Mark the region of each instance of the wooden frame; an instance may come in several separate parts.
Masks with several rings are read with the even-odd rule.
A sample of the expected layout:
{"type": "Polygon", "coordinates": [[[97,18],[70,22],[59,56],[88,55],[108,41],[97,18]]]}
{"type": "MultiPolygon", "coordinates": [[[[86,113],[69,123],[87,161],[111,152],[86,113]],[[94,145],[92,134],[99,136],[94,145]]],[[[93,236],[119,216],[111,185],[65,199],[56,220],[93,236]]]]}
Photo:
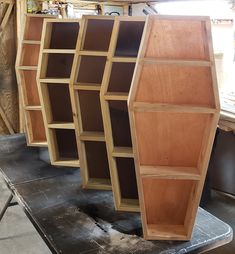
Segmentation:
{"type": "Polygon", "coordinates": [[[205,178],[219,116],[220,109],[213,54],[210,26],[210,19],[206,17],[158,16],[148,16],[143,37],[128,102],[134,153],[142,219],[144,238],[154,240],[190,240],[205,178]]]}
{"type": "Polygon", "coordinates": [[[47,146],[47,142],[46,137],[41,110],[42,110],[39,98],[36,79],[36,75],[38,67],[38,61],[40,45],[41,41],[42,27],[44,18],[55,18],[54,16],[48,15],[27,14],[25,17],[24,31],[17,54],[16,65],[16,74],[19,87],[20,97],[22,100],[23,112],[25,120],[25,127],[27,142],[28,146],[47,146]]]}
{"type": "Polygon", "coordinates": [[[114,26],[105,69],[100,96],[102,112],[104,124],[105,136],[108,155],[110,172],[115,205],[116,209],[122,211],[139,211],[139,204],[135,170],[131,138],[127,102],[129,91],[133,75],[139,47],[141,40],[145,22],[145,17],[115,17],[114,26]]]}
{"type": "Polygon", "coordinates": [[[77,146],[77,140],[78,136],[75,130],[75,114],[72,108],[72,99],[70,81],[70,77],[75,50],[75,49],[80,28],[80,20],[76,19],[55,20],[45,19],[43,26],[42,39],[39,62],[39,69],[37,73],[38,87],[40,99],[42,105],[42,109],[48,143],[48,148],[52,165],[78,167],[80,166],[77,146]]]}
{"type": "Polygon", "coordinates": [[[102,82],[112,31],[113,31],[114,17],[108,16],[83,16],[79,38],[76,49],[72,70],[71,87],[73,87],[73,94],[72,105],[75,112],[75,127],[79,137],[77,140],[79,149],[81,168],[81,173],[84,187],[94,189],[111,189],[110,177],[104,131],[100,101],[100,91],[102,86],[102,82]]]}

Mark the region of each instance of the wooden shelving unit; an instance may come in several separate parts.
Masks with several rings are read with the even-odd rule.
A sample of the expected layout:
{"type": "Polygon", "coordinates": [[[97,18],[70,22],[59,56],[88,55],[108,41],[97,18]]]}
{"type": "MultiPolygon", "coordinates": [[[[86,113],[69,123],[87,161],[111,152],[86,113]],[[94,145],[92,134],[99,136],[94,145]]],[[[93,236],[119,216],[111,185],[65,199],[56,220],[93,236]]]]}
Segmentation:
{"type": "Polygon", "coordinates": [[[114,26],[111,38],[108,54],[100,96],[103,117],[106,143],[109,161],[109,165],[111,177],[114,196],[115,206],[117,210],[128,211],[139,211],[139,207],[138,194],[133,154],[127,103],[128,96],[140,44],[145,23],[145,17],[115,17],[114,26]]]}
{"type": "Polygon", "coordinates": [[[132,83],[128,102],[132,137],[138,186],[144,236],[146,239],[183,240],[190,240],[204,182],[220,111],[212,46],[209,17],[158,16],[148,16],[132,83]]]}
{"type": "Polygon", "coordinates": [[[114,22],[114,17],[108,16],[83,16],[79,39],[77,45],[73,66],[71,82],[71,86],[73,87],[73,106],[75,113],[75,123],[76,131],[79,136],[78,143],[81,167],[81,171],[83,182],[83,186],[86,188],[101,189],[111,189],[110,175],[107,154],[104,131],[100,100],[100,92],[102,85],[103,76],[109,48],[114,22]]]}
{"type": "Polygon", "coordinates": [[[74,117],[71,102],[71,95],[70,78],[73,60],[75,52],[76,44],[80,28],[80,20],[50,20],[46,19],[43,26],[42,41],[40,51],[39,68],[37,80],[38,80],[38,86],[44,120],[49,151],[51,162],[54,165],[63,166],[80,167],[77,145],[77,134],[75,130],[74,117]]]}
{"type": "Polygon", "coordinates": [[[42,30],[43,22],[44,18],[55,18],[54,16],[48,15],[31,14],[27,14],[25,18],[24,32],[22,40],[17,54],[16,67],[16,71],[19,88],[21,95],[25,120],[25,128],[27,140],[27,144],[30,146],[47,146],[47,142],[43,120],[42,114],[42,110],[39,98],[36,79],[36,75],[38,67],[38,62],[42,30]]]}

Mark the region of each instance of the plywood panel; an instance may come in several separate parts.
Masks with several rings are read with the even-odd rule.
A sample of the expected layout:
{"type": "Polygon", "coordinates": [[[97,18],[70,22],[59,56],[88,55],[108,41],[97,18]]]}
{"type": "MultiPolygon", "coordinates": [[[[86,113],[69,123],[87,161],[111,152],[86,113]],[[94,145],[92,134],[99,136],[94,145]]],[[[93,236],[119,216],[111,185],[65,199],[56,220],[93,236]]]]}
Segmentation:
{"type": "Polygon", "coordinates": [[[28,111],[29,123],[31,126],[31,128],[29,127],[32,131],[31,137],[29,138],[33,139],[29,141],[31,142],[35,142],[36,143],[41,142],[45,142],[46,138],[45,129],[43,122],[42,112],[40,110],[36,110],[34,111],[28,111]]]}
{"type": "Polygon", "coordinates": [[[211,107],[215,107],[214,103],[214,99],[212,77],[211,71],[210,67],[194,66],[189,66],[160,64],[156,65],[152,64],[145,64],[143,67],[136,96],[136,101],[141,102],[147,101],[151,103],[163,103],[178,104],[197,105],[211,107]]]}
{"type": "Polygon", "coordinates": [[[40,41],[41,39],[41,35],[43,23],[43,18],[39,17],[41,16],[36,17],[32,17],[28,16],[26,19],[26,29],[24,35],[24,40],[33,40],[40,41]]]}
{"type": "Polygon", "coordinates": [[[22,50],[21,65],[26,66],[36,66],[38,65],[38,61],[40,45],[36,45],[24,44],[22,50]]]}

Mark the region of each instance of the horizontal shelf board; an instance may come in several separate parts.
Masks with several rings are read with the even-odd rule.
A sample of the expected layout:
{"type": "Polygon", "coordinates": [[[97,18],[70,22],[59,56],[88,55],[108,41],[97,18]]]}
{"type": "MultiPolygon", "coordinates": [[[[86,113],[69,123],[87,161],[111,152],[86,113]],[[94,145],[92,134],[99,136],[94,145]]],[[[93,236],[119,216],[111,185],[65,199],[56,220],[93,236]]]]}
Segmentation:
{"type": "Polygon", "coordinates": [[[49,144],[45,141],[29,141],[27,145],[30,146],[35,147],[33,146],[38,147],[47,147],[48,145],[49,144]]]}
{"type": "Polygon", "coordinates": [[[58,84],[59,83],[64,84],[68,84],[70,83],[70,79],[62,78],[43,78],[39,80],[41,84],[42,83],[54,83],[58,84]]]}
{"type": "Polygon", "coordinates": [[[86,56],[107,56],[108,54],[108,52],[104,51],[91,51],[85,50],[81,50],[77,52],[79,55],[86,56]]]}
{"type": "Polygon", "coordinates": [[[179,167],[159,166],[140,166],[140,172],[141,176],[148,176],[160,178],[171,179],[185,179],[196,180],[200,180],[201,177],[197,168],[191,167],[179,167]]]}
{"type": "Polygon", "coordinates": [[[41,44],[41,41],[35,40],[23,40],[22,43],[25,44],[33,44],[36,45],[34,44],[39,45],[41,44]]]}
{"type": "Polygon", "coordinates": [[[136,57],[112,57],[109,59],[113,62],[117,62],[130,63],[134,63],[138,60],[137,59],[136,57]]]}
{"type": "Polygon", "coordinates": [[[38,110],[42,110],[42,106],[25,106],[24,109],[29,111],[38,110]]]}
{"type": "Polygon", "coordinates": [[[104,99],[107,100],[114,100],[123,101],[127,101],[128,99],[128,93],[116,92],[108,92],[104,95],[104,99]]]}
{"type": "Polygon", "coordinates": [[[76,167],[80,167],[80,163],[79,160],[71,159],[67,159],[63,158],[63,159],[52,162],[51,164],[57,166],[63,166],[76,167]]]}
{"type": "Polygon", "coordinates": [[[85,131],[81,133],[80,136],[80,140],[85,141],[105,141],[105,139],[104,132],[95,132],[89,131],[85,131]]]}
{"type": "Polygon", "coordinates": [[[187,240],[187,234],[185,229],[183,225],[173,225],[151,224],[147,224],[147,239],[156,239],[161,240],[159,239],[165,240],[169,239],[170,240],[183,240],[183,239],[187,240]]]}
{"type": "Polygon", "coordinates": [[[133,106],[134,111],[145,112],[166,112],[193,113],[200,113],[213,114],[217,112],[217,109],[205,107],[201,107],[188,105],[175,105],[169,104],[151,103],[139,102],[135,102],[134,101],[133,106]]]}
{"type": "Polygon", "coordinates": [[[28,17],[43,18],[55,18],[59,16],[55,15],[43,14],[28,14],[27,12],[26,16],[28,17]]]}
{"type": "Polygon", "coordinates": [[[176,65],[199,66],[212,66],[212,63],[210,61],[194,60],[173,60],[165,59],[147,58],[143,58],[139,61],[142,62],[144,62],[146,64],[172,64],[176,65]]]}
{"type": "Polygon", "coordinates": [[[85,188],[90,189],[94,189],[107,190],[111,190],[112,188],[110,179],[94,178],[90,178],[86,184],[84,186],[85,188]]]}
{"type": "Polygon", "coordinates": [[[101,85],[99,84],[75,84],[77,85],[73,85],[73,88],[76,90],[83,90],[96,91],[100,91],[101,87],[101,85]]]}
{"type": "Polygon", "coordinates": [[[48,128],[57,129],[75,129],[75,127],[74,123],[69,123],[63,122],[65,123],[54,123],[48,124],[48,128]]]}
{"type": "Polygon", "coordinates": [[[18,69],[21,70],[30,70],[37,71],[38,67],[36,66],[18,66],[18,69]]]}
{"type": "Polygon", "coordinates": [[[43,49],[43,53],[50,53],[54,54],[52,53],[61,54],[75,54],[76,50],[74,49],[75,50],[71,49],[43,49]]]}
{"type": "Polygon", "coordinates": [[[131,158],[135,157],[134,156],[133,153],[133,149],[130,147],[114,147],[114,148],[112,152],[112,156],[115,157],[131,158]]]}
{"type": "Polygon", "coordinates": [[[125,211],[136,212],[140,212],[139,201],[138,199],[121,199],[121,202],[119,208],[118,206],[118,211],[125,211]]]}

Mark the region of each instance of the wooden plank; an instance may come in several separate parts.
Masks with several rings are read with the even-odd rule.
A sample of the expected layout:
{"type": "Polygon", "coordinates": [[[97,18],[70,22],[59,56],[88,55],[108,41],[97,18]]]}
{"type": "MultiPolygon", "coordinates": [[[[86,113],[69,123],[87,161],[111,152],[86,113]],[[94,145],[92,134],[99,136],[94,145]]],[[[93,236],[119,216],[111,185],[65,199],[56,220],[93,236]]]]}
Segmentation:
{"type": "Polygon", "coordinates": [[[138,187],[143,230],[145,239],[154,240],[190,240],[205,178],[218,120],[219,110],[216,79],[214,71],[214,58],[211,52],[212,46],[211,34],[209,24],[209,18],[203,17],[191,17],[158,15],[154,17],[150,15],[147,20],[128,101],[132,137],[138,187]]]}
{"type": "Polygon", "coordinates": [[[2,107],[0,105],[0,115],[9,132],[10,134],[14,134],[15,132],[12,126],[11,125],[11,124],[8,119],[2,107]]]}
{"type": "Polygon", "coordinates": [[[14,3],[9,3],[7,10],[4,16],[0,25],[0,33],[4,30],[5,26],[6,26],[9,19],[14,6],[14,3]]]}

